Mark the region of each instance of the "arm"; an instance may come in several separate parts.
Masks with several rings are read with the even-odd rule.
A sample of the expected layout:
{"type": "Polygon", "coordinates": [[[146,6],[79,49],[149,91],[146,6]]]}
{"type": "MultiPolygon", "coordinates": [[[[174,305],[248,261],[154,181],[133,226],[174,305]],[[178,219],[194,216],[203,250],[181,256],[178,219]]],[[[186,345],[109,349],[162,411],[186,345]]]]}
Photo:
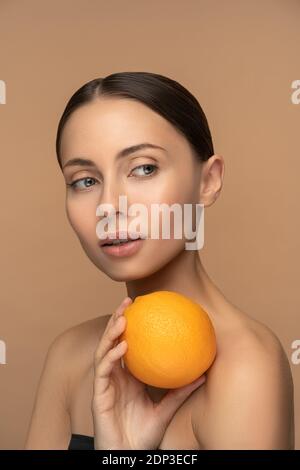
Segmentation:
{"type": "MultiPolygon", "coordinates": [[[[235,351],[235,356],[223,361],[223,365],[218,372],[218,383],[211,384],[208,390],[205,406],[200,415],[200,408],[193,411],[192,422],[195,435],[202,449],[294,449],[294,424],[293,383],[290,368],[287,357],[278,340],[266,348],[261,342],[256,341],[252,344],[235,351]]],[[[206,383],[209,387],[209,377],[206,383]]]]}
{"type": "Polygon", "coordinates": [[[68,341],[68,335],[62,333],[52,343],[48,351],[39,383],[28,433],[24,450],[39,449],[67,449],[70,436],[70,422],[67,410],[67,390],[68,392],[66,352],[68,341]]]}

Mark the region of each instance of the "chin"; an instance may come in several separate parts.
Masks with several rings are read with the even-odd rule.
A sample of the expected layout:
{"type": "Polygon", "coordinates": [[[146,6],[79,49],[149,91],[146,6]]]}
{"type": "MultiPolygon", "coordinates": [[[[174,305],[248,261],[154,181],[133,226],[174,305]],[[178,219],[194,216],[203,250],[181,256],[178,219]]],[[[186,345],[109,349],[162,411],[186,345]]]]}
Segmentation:
{"type": "Polygon", "coordinates": [[[105,268],[102,264],[101,270],[114,281],[123,282],[128,282],[137,280],[141,279],[145,279],[165,268],[165,266],[175,258],[179,253],[174,251],[170,253],[162,252],[158,250],[155,255],[149,257],[144,257],[128,260],[122,264],[118,264],[116,263],[114,267],[110,266],[105,268]]]}
{"type": "Polygon", "coordinates": [[[90,250],[87,246],[82,245],[83,248],[86,254],[97,268],[111,279],[118,282],[127,282],[146,278],[161,270],[170,262],[178,256],[184,249],[184,242],[181,240],[174,240],[166,242],[161,240],[158,242],[152,240],[151,244],[149,239],[147,249],[136,254],[131,257],[115,259],[110,260],[107,258],[103,260],[103,256],[99,256],[99,251],[94,249],[90,250]]]}
{"type": "Polygon", "coordinates": [[[116,263],[115,267],[109,266],[104,267],[103,264],[99,269],[110,278],[115,281],[122,282],[127,282],[134,281],[140,279],[146,278],[160,269],[160,266],[151,266],[145,262],[135,260],[130,262],[128,259],[128,262],[121,265],[116,263]]]}

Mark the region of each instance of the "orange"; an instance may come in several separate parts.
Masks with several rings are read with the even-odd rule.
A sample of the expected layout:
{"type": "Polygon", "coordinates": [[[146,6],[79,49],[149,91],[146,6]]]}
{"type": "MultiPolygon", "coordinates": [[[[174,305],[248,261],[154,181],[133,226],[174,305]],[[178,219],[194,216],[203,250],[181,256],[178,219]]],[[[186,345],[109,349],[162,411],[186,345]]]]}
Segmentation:
{"type": "Polygon", "coordinates": [[[211,365],[216,355],[216,337],[212,323],[208,315],[202,307],[184,295],[172,291],[158,291],[152,293],[136,297],[132,304],[127,307],[124,312],[127,322],[125,330],[119,337],[119,341],[126,340],[128,345],[127,350],[123,357],[124,362],[131,374],[144,383],[153,386],[161,388],[176,388],[189,384],[205,372],[211,365]]]}

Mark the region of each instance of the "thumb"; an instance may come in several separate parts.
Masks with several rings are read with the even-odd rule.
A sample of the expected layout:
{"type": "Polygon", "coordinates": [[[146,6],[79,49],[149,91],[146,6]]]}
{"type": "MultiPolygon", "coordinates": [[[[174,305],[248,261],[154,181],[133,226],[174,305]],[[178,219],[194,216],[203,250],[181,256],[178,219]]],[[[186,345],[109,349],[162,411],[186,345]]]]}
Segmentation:
{"type": "Polygon", "coordinates": [[[156,406],[156,412],[160,420],[162,420],[167,424],[169,423],[176,411],[185,400],[192,392],[206,381],[206,376],[207,375],[203,374],[194,381],[187,385],[179,388],[169,390],[166,394],[156,406]]]}

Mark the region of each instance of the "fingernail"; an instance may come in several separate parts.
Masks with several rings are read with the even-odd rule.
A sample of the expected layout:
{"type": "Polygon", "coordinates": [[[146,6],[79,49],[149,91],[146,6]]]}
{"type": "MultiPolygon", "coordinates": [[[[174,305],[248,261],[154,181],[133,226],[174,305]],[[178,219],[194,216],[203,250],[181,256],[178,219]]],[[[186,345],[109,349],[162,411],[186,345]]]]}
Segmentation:
{"type": "MultiPolygon", "coordinates": [[[[115,317],[116,318],[120,317],[122,314],[123,316],[124,310],[121,308],[119,312],[116,312],[115,317]]],[[[120,305],[120,307],[124,307],[126,305],[125,298],[120,305]]]]}

